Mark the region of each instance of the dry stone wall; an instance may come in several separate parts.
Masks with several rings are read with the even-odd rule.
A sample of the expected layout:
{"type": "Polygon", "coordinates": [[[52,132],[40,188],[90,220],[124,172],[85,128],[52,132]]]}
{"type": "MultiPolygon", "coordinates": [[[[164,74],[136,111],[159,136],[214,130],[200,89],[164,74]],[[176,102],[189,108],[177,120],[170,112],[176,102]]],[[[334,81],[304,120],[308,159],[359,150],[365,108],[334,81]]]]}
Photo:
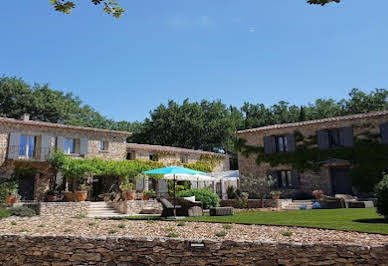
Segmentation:
{"type": "Polygon", "coordinates": [[[386,265],[388,258],[388,245],[382,246],[366,246],[330,244],[309,244],[239,241],[228,241],[184,239],[148,238],[115,237],[45,236],[0,235],[0,265],[7,265],[349,265],[353,264],[376,265],[386,265]]]}
{"type": "Polygon", "coordinates": [[[40,205],[40,212],[39,210],[41,216],[48,216],[69,217],[73,217],[81,215],[87,215],[88,212],[89,202],[41,202],[40,205]]]}

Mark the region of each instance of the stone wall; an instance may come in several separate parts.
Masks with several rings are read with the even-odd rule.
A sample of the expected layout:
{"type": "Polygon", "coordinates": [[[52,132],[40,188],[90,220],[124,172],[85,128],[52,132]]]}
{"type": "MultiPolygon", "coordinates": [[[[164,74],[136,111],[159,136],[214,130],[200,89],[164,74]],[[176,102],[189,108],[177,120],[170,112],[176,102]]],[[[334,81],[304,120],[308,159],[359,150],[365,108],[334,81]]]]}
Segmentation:
{"type": "Polygon", "coordinates": [[[161,214],[163,209],[163,208],[161,203],[156,200],[125,200],[127,201],[109,202],[108,204],[119,211],[120,212],[124,214],[135,215],[141,214],[142,209],[143,210],[154,210],[154,212],[152,213],[161,214]]]}
{"type": "MultiPolygon", "coordinates": [[[[276,208],[280,208],[293,200],[290,199],[280,199],[276,200],[272,199],[264,199],[264,208],[269,208],[267,207],[276,208]]],[[[228,207],[241,208],[238,204],[236,199],[228,199],[224,200],[221,200],[220,205],[222,207],[228,207]]],[[[262,204],[261,199],[249,199],[248,202],[247,206],[243,208],[262,208],[262,204]]]]}
{"type": "Polygon", "coordinates": [[[48,216],[69,217],[73,217],[81,215],[87,215],[88,212],[89,202],[41,202],[40,205],[40,215],[43,216],[48,216]]]}
{"type": "MultiPolygon", "coordinates": [[[[266,130],[238,133],[239,138],[246,140],[246,145],[260,147],[264,146],[263,140],[264,136],[293,134],[297,130],[305,136],[316,136],[316,132],[323,129],[347,127],[352,126],[354,136],[360,135],[362,132],[368,131],[372,134],[380,134],[379,125],[388,121],[388,115],[380,115],[380,116],[361,118],[363,119],[352,119],[317,123],[290,127],[282,128],[273,128],[266,130]]],[[[330,175],[330,166],[336,166],[334,165],[328,165],[321,167],[319,172],[307,171],[300,173],[300,188],[296,190],[290,189],[283,189],[282,197],[289,197],[300,191],[311,194],[312,190],[319,189],[323,189],[326,194],[331,194],[332,190],[330,175]]],[[[241,177],[251,175],[258,177],[262,177],[267,176],[269,170],[290,170],[292,169],[291,165],[280,165],[276,167],[272,167],[267,163],[261,163],[259,166],[256,162],[256,154],[251,154],[247,157],[240,153],[239,152],[238,157],[239,170],[241,177]]]]}
{"type": "MultiPolygon", "coordinates": [[[[185,163],[194,163],[199,160],[200,160],[201,154],[199,151],[192,151],[191,154],[189,149],[185,149],[188,150],[184,153],[174,152],[164,154],[158,158],[158,161],[163,163],[167,165],[181,165],[185,163]],[[185,158],[185,160],[182,159],[185,158]]],[[[151,149],[145,150],[138,150],[131,148],[127,151],[133,153],[136,159],[145,160],[149,160],[151,154],[159,154],[151,149]]],[[[225,171],[230,170],[229,156],[225,155],[225,160],[220,160],[213,170],[213,172],[225,171]]],[[[205,155],[210,153],[204,152],[205,155]]],[[[221,154],[213,154],[218,156],[221,154]]]]}
{"type": "Polygon", "coordinates": [[[335,265],[365,264],[370,265],[386,265],[388,258],[388,245],[382,246],[365,246],[338,244],[311,244],[243,241],[227,241],[187,239],[144,238],[120,237],[54,236],[33,236],[11,235],[0,235],[0,265],[7,265],[210,265],[335,265]]]}

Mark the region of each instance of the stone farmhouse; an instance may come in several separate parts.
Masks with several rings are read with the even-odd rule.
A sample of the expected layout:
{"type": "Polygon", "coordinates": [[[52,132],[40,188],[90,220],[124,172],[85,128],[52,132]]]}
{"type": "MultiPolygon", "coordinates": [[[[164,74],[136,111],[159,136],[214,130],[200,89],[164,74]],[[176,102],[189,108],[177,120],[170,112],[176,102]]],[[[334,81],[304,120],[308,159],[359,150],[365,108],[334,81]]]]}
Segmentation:
{"type": "MultiPolygon", "coordinates": [[[[161,161],[167,164],[177,164],[197,161],[204,155],[210,154],[224,157],[215,168],[215,171],[229,170],[229,155],[219,154],[196,150],[154,145],[127,143],[126,139],[132,135],[128,132],[73,126],[35,121],[29,120],[29,115],[25,115],[20,119],[0,118],[0,179],[12,175],[18,163],[24,163],[38,171],[31,176],[22,178],[19,184],[19,192],[23,200],[42,200],[45,194],[54,178],[54,173],[48,162],[51,152],[59,150],[70,156],[77,158],[100,158],[116,160],[131,160],[135,159],[161,161]]],[[[104,177],[95,177],[91,194],[95,195],[107,192],[104,177]]],[[[167,183],[163,184],[153,184],[153,188],[167,191],[167,183]]],[[[144,189],[144,184],[137,182],[136,189],[144,189]]]]}
{"type": "MultiPolygon", "coordinates": [[[[375,143],[388,144],[388,111],[360,114],[293,123],[279,124],[237,131],[237,136],[243,144],[238,155],[238,160],[241,184],[245,176],[264,177],[271,175],[275,180],[277,188],[283,192],[282,197],[291,197],[297,194],[307,193],[311,195],[312,190],[322,189],[325,194],[353,194],[357,192],[352,183],[350,172],[352,165],[347,159],[335,157],[327,158],[323,161],[313,162],[313,169],[298,169],[291,164],[282,162],[276,163],[260,158],[275,158],[286,155],[295,156],[295,152],[308,142],[311,148],[320,151],[337,151],[343,148],[352,149],[357,141],[367,138],[366,135],[375,137],[375,143]]],[[[386,166],[388,170],[388,160],[386,166]]]]}

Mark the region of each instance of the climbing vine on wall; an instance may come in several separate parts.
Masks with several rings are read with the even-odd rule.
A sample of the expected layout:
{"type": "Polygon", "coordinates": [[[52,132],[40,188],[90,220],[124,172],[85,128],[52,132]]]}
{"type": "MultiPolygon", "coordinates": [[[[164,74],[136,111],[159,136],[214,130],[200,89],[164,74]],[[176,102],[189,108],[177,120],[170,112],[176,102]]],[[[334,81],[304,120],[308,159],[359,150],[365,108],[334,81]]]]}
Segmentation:
{"type": "Polygon", "coordinates": [[[388,168],[388,145],[379,144],[379,135],[366,130],[356,136],[353,148],[341,148],[324,150],[320,150],[316,145],[317,141],[315,136],[304,137],[299,131],[294,131],[295,140],[297,144],[294,152],[268,154],[264,153],[264,147],[258,147],[247,145],[245,140],[239,139],[236,143],[236,150],[248,158],[250,154],[256,154],[256,162],[259,166],[262,163],[269,163],[272,167],[289,164],[295,169],[302,171],[309,170],[318,171],[323,162],[330,159],[338,159],[347,160],[351,165],[350,173],[352,180],[352,184],[361,192],[368,192],[372,191],[374,187],[381,179],[384,173],[388,168]]]}
{"type": "Polygon", "coordinates": [[[204,154],[202,155],[201,155],[199,160],[193,163],[188,163],[184,164],[185,167],[196,170],[206,172],[210,172],[214,171],[215,167],[219,164],[224,160],[225,160],[225,157],[221,155],[204,154]]]}

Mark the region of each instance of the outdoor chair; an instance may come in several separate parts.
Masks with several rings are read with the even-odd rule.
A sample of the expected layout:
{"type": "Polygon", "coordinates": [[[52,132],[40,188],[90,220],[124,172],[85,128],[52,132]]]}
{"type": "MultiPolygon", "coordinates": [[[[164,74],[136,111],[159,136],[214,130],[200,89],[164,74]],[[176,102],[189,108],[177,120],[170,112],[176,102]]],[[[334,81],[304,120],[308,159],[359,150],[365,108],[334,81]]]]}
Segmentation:
{"type": "MultiPolygon", "coordinates": [[[[162,198],[163,199],[159,199],[163,207],[162,215],[161,216],[163,217],[174,216],[174,206],[168,199],[162,198]]],[[[181,208],[180,204],[175,206],[176,211],[176,215],[179,215],[179,211],[181,208]]]]}
{"type": "Polygon", "coordinates": [[[336,198],[342,199],[344,202],[345,208],[370,208],[374,207],[373,201],[362,201],[358,199],[358,198],[351,195],[345,194],[336,194],[335,197],[336,198]]]}

